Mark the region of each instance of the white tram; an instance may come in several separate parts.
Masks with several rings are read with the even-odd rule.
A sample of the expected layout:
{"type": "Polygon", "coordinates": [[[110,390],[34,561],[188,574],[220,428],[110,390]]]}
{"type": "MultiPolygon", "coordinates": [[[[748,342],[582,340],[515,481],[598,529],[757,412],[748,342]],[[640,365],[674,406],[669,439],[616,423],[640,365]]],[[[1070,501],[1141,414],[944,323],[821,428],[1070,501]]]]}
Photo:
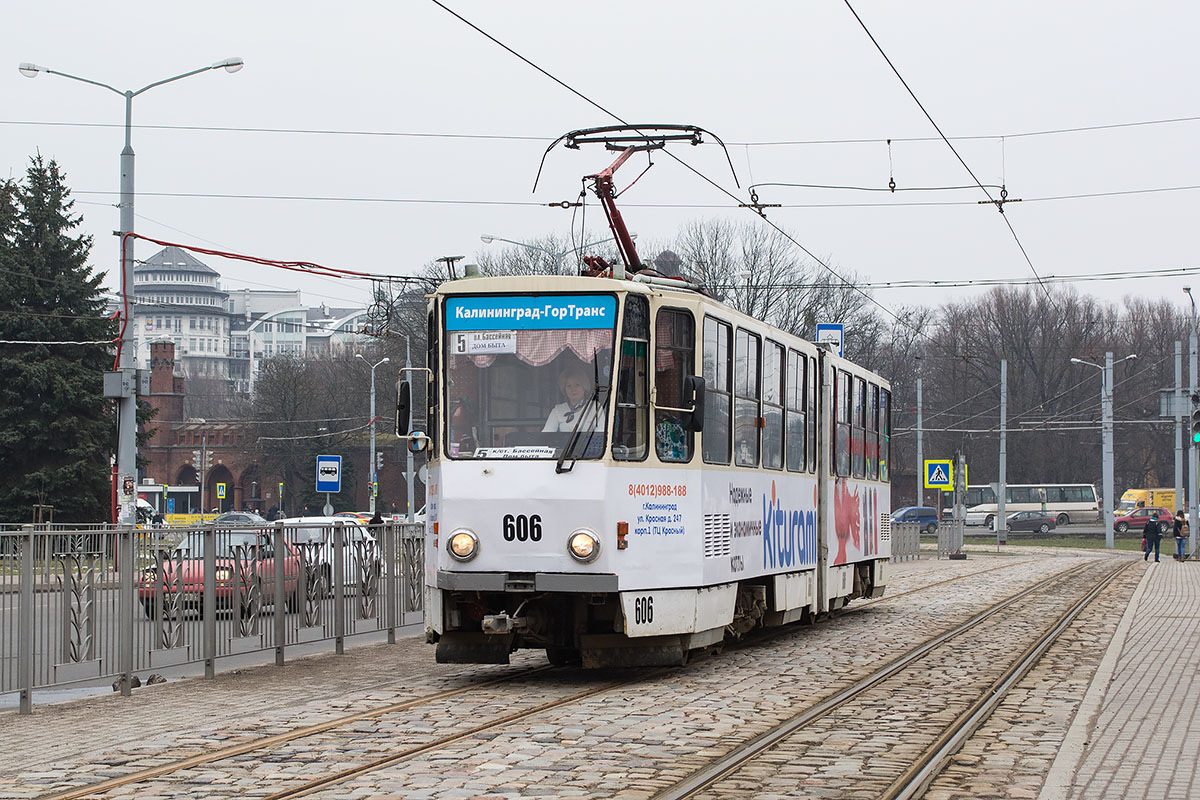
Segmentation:
{"type": "MultiPolygon", "coordinates": [[[[819,346],[766,325],[674,280],[636,276],[631,278],[550,276],[459,279],[443,283],[431,298],[428,409],[428,455],[425,623],[439,663],[506,663],[515,649],[543,648],[553,663],[581,660],[585,666],[682,664],[695,649],[715,647],[752,629],[801,620],[883,592],[890,549],[889,438],[891,403],[889,382],[819,346]]],[[[397,424],[408,429],[408,410],[402,405],[397,424]]]]}

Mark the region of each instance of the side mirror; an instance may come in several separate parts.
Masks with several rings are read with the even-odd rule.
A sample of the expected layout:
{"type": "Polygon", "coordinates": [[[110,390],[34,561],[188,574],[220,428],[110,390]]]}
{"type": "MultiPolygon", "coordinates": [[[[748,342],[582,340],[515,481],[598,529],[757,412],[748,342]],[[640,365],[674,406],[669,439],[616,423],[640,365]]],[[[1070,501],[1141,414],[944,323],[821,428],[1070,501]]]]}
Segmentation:
{"type": "Polygon", "coordinates": [[[408,440],[408,448],[411,452],[416,453],[422,452],[428,448],[430,440],[427,434],[423,431],[413,431],[408,440]]]}
{"type": "Polygon", "coordinates": [[[411,384],[406,378],[397,382],[397,398],[395,432],[397,436],[408,436],[411,416],[411,384]]]}
{"type": "Polygon", "coordinates": [[[689,431],[700,432],[703,428],[705,412],[706,385],[704,377],[692,375],[684,378],[683,393],[683,406],[692,406],[692,410],[686,421],[686,426],[689,431]]]}

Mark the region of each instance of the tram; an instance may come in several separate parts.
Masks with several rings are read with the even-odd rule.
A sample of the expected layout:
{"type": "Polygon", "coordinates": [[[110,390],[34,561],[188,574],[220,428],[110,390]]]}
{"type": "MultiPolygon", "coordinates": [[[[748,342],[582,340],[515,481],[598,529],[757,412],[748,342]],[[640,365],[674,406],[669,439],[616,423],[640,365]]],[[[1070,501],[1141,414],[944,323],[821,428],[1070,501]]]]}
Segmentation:
{"type": "Polygon", "coordinates": [[[685,281],[635,269],[614,268],[593,257],[589,276],[472,277],[444,282],[428,300],[427,431],[411,430],[410,387],[402,381],[397,431],[428,451],[424,625],[440,663],[506,663],[517,649],[543,649],[552,664],[580,662],[586,667],[683,664],[694,651],[715,648],[756,628],[812,619],[858,598],[883,594],[890,551],[889,441],[892,396],[887,380],[840,357],[827,345],[816,345],[738,312],[685,281]]]}

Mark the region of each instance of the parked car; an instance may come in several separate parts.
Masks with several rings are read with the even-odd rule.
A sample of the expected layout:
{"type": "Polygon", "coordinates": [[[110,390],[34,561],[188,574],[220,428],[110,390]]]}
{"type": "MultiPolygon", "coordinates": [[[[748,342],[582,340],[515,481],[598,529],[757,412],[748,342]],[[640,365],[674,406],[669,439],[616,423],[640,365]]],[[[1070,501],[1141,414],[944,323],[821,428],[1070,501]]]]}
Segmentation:
{"type": "Polygon", "coordinates": [[[368,512],[355,512],[345,511],[334,514],[334,518],[341,518],[345,520],[358,522],[364,524],[368,523],[371,518],[371,514],[368,512]]]}
{"type": "Polygon", "coordinates": [[[1056,521],[1054,516],[1031,510],[1015,512],[1006,517],[1006,530],[1011,532],[1020,531],[1033,531],[1045,533],[1056,528],[1056,521]]]}
{"type": "Polygon", "coordinates": [[[334,579],[333,566],[336,562],[334,534],[336,524],[341,522],[344,539],[343,553],[344,577],[347,587],[353,587],[360,579],[360,558],[364,567],[373,567],[376,575],[382,574],[382,551],[375,538],[362,521],[337,515],[331,517],[317,516],[284,519],[285,535],[291,544],[317,544],[314,566],[318,569],[311,577],[315,579],[323,579],[326,591],[332,592],[334,579]]]}
{"type": "MultiPolygon", "coordinates": [[[[216,609],[229,610],[239,603],[247,587],[256,584],[261,606],[274,606],[276,567],[272,535],[268,531],[223,531],[216,533],[215,576],[216,609]]],[[[154,619],[158,616],[156,604],[161,596],[173,594],[181,581],[182,608],[194,608],[203,616],[204,565],[204,536],[192,536],[185,541],[179,557],[169,562],[161,575],[157,565],[145,568],[139,577],[138,596],[148,618],[154,619]]],[[[286,611],[298,609],[301,596],[299,589],[300,561],[297,550],[285,542],[283,570],[286,611]]],[[[249,610],[243,606],[241,611],[246,614],[249,610]]]]}
{"type": "Polygon", "coordinates": [[[265,527],[269,527],[270,523],[262,516],[254,512],[239,512],[231,511],[220,514],[210,522],[218,527],[227,526],[236,526],[255,525],[265,527]]]}
{"type": "Polygon", "coordinates": [[[1162,532],[1166,532],[1173,527],[1173,512],[1165,507],[1151,507],[1147,508],[1137,508],[1115,518],[1114,523],[1114,531],[1123,533],[1131,529],[1141,531],[1149,520],[1151,514],[1157,514],[1162,532]]]}
{"type": "Polygon", "coordinates": [[[937,531],[938,527],[937,510],[932,507],[903,507],[893,512],[891,518],[893,522],[919,522],[921,533],[931,534],[937,531]]]}

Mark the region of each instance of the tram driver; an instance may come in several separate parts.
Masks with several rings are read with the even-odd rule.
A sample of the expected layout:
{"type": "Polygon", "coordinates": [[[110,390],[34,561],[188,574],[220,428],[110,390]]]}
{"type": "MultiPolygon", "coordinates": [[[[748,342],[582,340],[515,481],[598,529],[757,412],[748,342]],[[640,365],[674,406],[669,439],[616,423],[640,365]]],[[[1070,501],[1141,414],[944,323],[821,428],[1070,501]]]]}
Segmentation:
{"type": "Polygon", "coordinates": [[[606,422],[604,412],[596,402],[593,390],[595,383],[582,364],[568,364],[560,373],[558,379],[559,390],[565,400],[552,408],[542,432],[571,432],[577,428],[582,431],[604,431],[606,422]]]}

